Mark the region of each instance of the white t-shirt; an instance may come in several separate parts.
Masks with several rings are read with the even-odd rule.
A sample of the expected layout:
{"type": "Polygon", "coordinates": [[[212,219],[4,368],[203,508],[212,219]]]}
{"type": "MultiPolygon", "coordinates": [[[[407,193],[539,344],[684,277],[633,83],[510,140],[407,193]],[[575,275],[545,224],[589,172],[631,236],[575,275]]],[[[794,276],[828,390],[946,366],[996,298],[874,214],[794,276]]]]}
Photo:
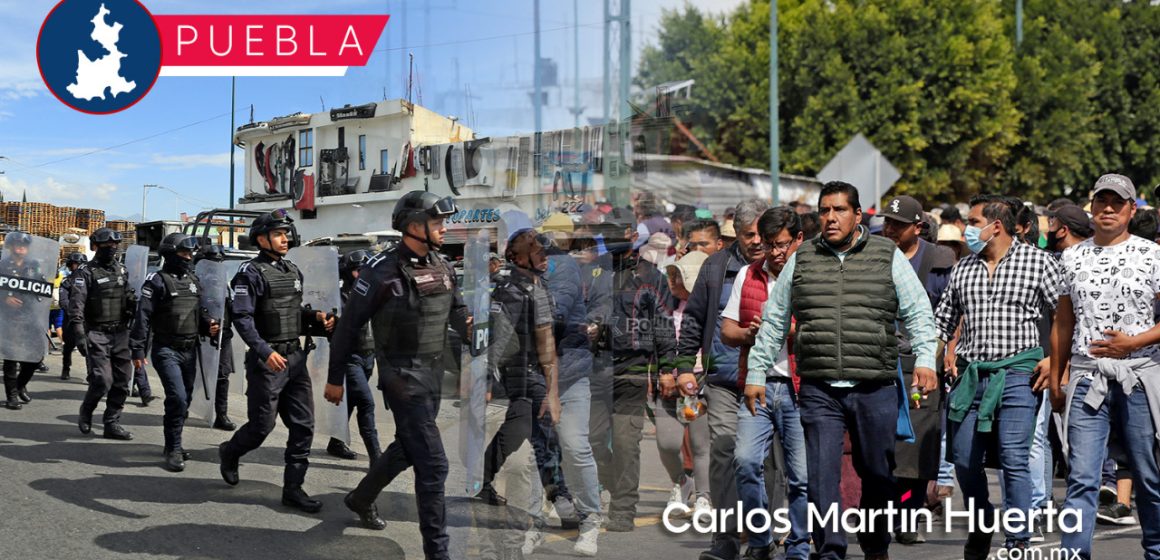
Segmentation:
{"type": "MultiPolygon", "coordinates": [[[[747,276],[749,265],[744,265],[738,272],[725,308],[722,313],[722,317],[740,323],[740,302],[744,280],[747,276]]],[[[771,371],[767,372],[767,377],[774,377],[789,378],[788,347],[783,347],[771,371]]],[[[767,286],[767,299],[772,293],[776,277],[771,274],[767,286]]]]}
{"type": "MultiPolygon", "coordinates": [[[[1118,330],[1132,337],[1154,327],[1154,303],[1160,287],[1160,244],[1131,235],[1127,240],[1112,246],[1098,247],[1091,238],[1068,249],[1062,254],[1063,282],[1059,295],[1071,297],[1075,315],[1075,329],[1072,348],[1072,354],[1091,357],[1090,346],[1093,340],[1105,340],[1104,330],[1118,330]]],[[[1158,352],[1157,346],[1150,346],[1129,354],[1129,358],[1151,357],[1158,352]]]]}

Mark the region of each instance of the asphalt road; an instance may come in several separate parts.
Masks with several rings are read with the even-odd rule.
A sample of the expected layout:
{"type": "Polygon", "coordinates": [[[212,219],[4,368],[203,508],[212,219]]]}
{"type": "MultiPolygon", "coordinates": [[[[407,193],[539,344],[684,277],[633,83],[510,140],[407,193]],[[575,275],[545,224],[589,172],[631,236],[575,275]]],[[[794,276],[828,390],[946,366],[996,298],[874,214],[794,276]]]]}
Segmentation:
{"type": "MultiPolygon", "coordinates": [[[[411,472],[403,473],[378,499],[379,512],[390,523],[385,531],[362,530],[340,500],[358,482],[366,467],[361,443],[351,444],[361,457],[353,461],[338,460],[325,454],[325,439],[317,438],[305,489],[325,503],[321,513],[312,515],[295,512],[280,505],[282,451],[287,432],[280,424],[263,447],[242,459],[240,486],[228,487],[219,477],[216,446],[229,436],[192,419],[184,432],[185,449],[193,454],[184,473],[170,473],[162,468],[161,399],[144,408],[138,398],[129,399],[122,421],[136,438],[128,443],[101,439],[99,425],[90,436],[81,435],[75,425],[77,410],[86,386],[82,375],[66,382],[58,379],[60,355],[49,356],[50,374],[38,374],[29,386],[34,401],[20,411],[0,411],[0,558],[22,559],[185,558],[196,559],[305,560],[343,558],[422,558],[411,472]]],[[[671,534],[658,522],[670,488],[651,437],[642,442],[642,488],[637,529],[631,533],[602,533],[599,558],[635,560],[643,557],[693,560],[708,545],[709,537],[693,533],[671,534]]],[[[499,518],[495,511],[466,498],[465,470],[458,454],[458,408],[445,404],[439,416],[452,466],[448,484],[448,520],[454,558],[478,557],[480,540],[499,518]]],[[[965,535],[961,529],[949,534],[929,534],[925,545],[891,547],[892,558],[934,560],[960,558],[965,535]]],[[[1096,558],[1140,557],[1139,527],[1099,527],[1094,552],[1096,558]]],[[[545,544],[530,558],[571,558],[575,531],[562,531],[556,525],[545,544]]],[[[380,434],[385,440],[394,430],[389,414],[381,409],[377,415],[380,434]]],[[[231,415],[236,421],[244,419],[244,402],[240,395],[231,395],[231,415]]],[[[489,429],[494,430],[502,420],[503,408],[493,405],[488,412],[489,429]]],[[[1059,536],[1051,535],[1039,548],[1047,559],[1059,536]]],[[[1063,497],[1062,481],[1056,481],[1056,497],[1063,497]]],[[[155,373],[149,371],[155,389],[161,391],[155,373]]],[[[862,557],[853,544],[851,558],[862,557]]]]}

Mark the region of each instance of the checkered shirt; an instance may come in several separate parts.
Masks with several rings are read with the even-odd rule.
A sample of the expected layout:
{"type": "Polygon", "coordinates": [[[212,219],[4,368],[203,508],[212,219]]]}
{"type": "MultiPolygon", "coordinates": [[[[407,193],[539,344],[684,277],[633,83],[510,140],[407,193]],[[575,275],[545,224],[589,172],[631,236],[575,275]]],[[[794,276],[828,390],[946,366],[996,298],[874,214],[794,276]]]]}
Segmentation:
{"type": "Polygon", "coordinates": [[[998,264],[992,279],[983,259],[976,255],[965,256],[953,269],[949,284],[940,301],[935,314],[938,338],[949,342],[962,318],[962,328],[956,354],[969,361],[995,361],[1004,359],[1041,345],[1038,323],[1046,306],[1053,310],[1057,304],[1063,276],[1059,262],[1048,253],[1024,243],[1015,242],[998,264]]]}

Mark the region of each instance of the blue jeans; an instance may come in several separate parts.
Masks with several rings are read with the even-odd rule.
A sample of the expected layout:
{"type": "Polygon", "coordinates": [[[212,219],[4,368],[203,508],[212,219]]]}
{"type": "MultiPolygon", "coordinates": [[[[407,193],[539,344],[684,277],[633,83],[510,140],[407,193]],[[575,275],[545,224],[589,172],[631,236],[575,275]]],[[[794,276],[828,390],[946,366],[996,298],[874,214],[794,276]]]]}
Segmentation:
{"type": "Polygon", "coordinates": [[[373,374],[375,357],[373,353],[366,355],[356,354],[352,355],[348,364],[345,378],[347,397],[348,417],[357,411],[357,423],[360,435],[372,460],[381,453],[381,449],[377,429],[375,423],[375,404],[374,395],[369,384],[369,379],[373,374]]]}
{"type": "Polygon", "coordinates": [[[947,434],[946,434],[945,426],[941,437],[939,473],[937,483],[938,486],[954,486],[954,465],[946,459],[947,455],[947,434]]]}
{"type": "Polygon", "coordinates": [[[182,351],[155,345],[152,351],[152,362],[162,384],[165,394],[163,424],[164,446],[166,452],[182,448],[182,432],[188,407],[192,394],[197,364],[197,347],[182,351]]]}
{"type": "MultiPolygon", "coordinates": [[[[976,432],[978,405],[992,377],[981,376],[977,385],[974,401],[962,423],[948,422],[948,442],[951,447],[952,457],[965,505],[974,498],[976,509],[972,514],[985,516],[987,527],[991,526],[995,510],[989,499],[987,475],[984,469],[984,455],[991,438],[997,438],[1003,505],[1006,510],[1017,509],[1028,512],[1031,504],[1031,481],[1029,469],[1029,456],[1034,429],[1037,400],[1030,387],[1031,372],[1007,371],[1005,385],[990,434],[976,432]]],[[[1028,543],[1031,535],[1026,525],[1018,532],[1006,533],[1005,547],[1011,548],[1017,542],[1028,543]]],[[[962,389],[960,384],[952,392],[952,398],[955,391],[962,389]]]]}
{"type": "Polygon", "coordinates": [[[596,463],[589,437],[591,392],[589,379],[585,377],[574,382],[560,394],[561,414],[559,422],[555,427],[561,449],[564,478],[572,484],[569,488],[577,511],[581,519],[590,516],[600,516],[600,486],[596,463]]]}
{"type": "MultiPolygon", "coordinates": [[[[862,481],[861,509],[882,509],[900,497],[893,471],[899,403],[898,389],[894,382],[863,381],[850,388],[833,387],[821,380],[802,380],[799,394],[800,416],[806,445],[808,480],[807,485],[809,502],[824,516],[830,508],[839,506],[844,433],[849,432],[853,450],[853,464],[862,481]]],[[[847,548],[847,536],[840,526],[835,531],[832,523],[818,524],[814,526],[813,541],[820,560],[845,559],[847,548]]],[[[872,531],[858,534],[860,547],[865,555],[888,553],[891,528],[879,518],[872,531]]]]}
{"type": "Polygon", "coordinates": [[[1044,392],[1037,415],[1032,445],[1029,455],[1029,464],[1031,483],[1031,509],[1039,509],[1045,507],[1052,497],[1053,470],[1052,466],[1053,460],[1051,444],[1048,438],[1048,431],[1052,415],[1051,407],[1044,392]]]}
{"type": "MultiPolygon", "coordinates": [[[[776,432],[780,435],[780,444],[783,448],[788,488],[790,534],[785,544],[787,559],[807,559],[810,551],[808,519],[807,469],[805,439],[798,407],[794,399],[792,384],[788,379],[769,378],[766,385],[766,406],[756,405],[756,415],[752,415],[743,401],[738,408],[738,422],[734,460],[738,493],[746,511],[769,508],[764,476],[764,465],[776,432]]],[[[772,542],[772,530],[760,533],[749,532],[749,547],[769,547],[772,542]]]]}
{"type": "Polygon", "coordinates": [[[1074,533],[1063,532],[1061,545],[1066,548],[1079,549],[1081,558],[1090,558],[1102,465],[1110,432],[1113,428],[1131,461],[1137,511],[1143,536],[1141,543],[1147,559],[1160,559],[1160,473],[1153,450],[1155,443],[1155,430],[1144,389],[1138,384],[1128,397],[1120,384],[1109,380],[1105,400],[1097,411],[1082,403],[1090,387],[1090,379],[1078,379],[1071,403],[1067,427],[1070,471],[1067,482],[1067,492],[1063,507],[1080,509],[1081,515],[1081,530],[1074,533]]]}

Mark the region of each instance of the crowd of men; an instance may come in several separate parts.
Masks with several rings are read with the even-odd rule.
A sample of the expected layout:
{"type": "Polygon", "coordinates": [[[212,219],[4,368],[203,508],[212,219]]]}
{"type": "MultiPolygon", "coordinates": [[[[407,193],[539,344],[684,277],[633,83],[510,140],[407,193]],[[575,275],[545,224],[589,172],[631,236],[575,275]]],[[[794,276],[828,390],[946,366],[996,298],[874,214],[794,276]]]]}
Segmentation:
{"type": "MultiPolygon", "coordinates": [[[[522,558],[547,541],[549,504],[565,528],[578,529],[574,552],[595,557],[600,531],[629,532],[637,528],[643,435],[652,431],[672,489],[665,514],[700,515],[717,510],[787,508],[791,528],[783,536],[747,527],[736,514],[719,526],[701,560],[845,558],[848,535],[832,525],[809,526],[809,508],[941,510],[958,485],[964,506],[984,520],[996,516],[985,469],[999,468],[1001,510],[1026,512],[1031,522],[999,526],[985,521],[968,535],[963,558],[986,559],[994,547],[1021,550],[1042,539],[1058,464],[1068,480],[1061,507],[1079,510],[1082,530],[1062,533],[1062,545],[1088,559],[1096,520],[1131,524],[1133,493],[1146,557],[1160,559],[1160,476],[1155,415],[1160,414],[1159,221],[1155,210],[1142,208],[1130,178],[1113,174],[1098,178],[1087,201],[1054,200],[1042,213],[1012,196],[978,195],[965,205],[926,209],[912,197],[896,196],[872,215],[851,184],[825,183],[815,205],[773,206],[762,200],[742,201],[719,222],[706,210],[684,205],[666,209],[650,192],[636,195],[631,209],[588,205],[575,214],[554,214],[538,226],[517,212],[505,214],[497,252],[491,255],[487,352],[487,400],[507,403],[502,423],[482,448],[478,516],[500,511],[501,524],[477,545],[483,558],[522,558]],[[513,474],[502,492],[496,483],[505,470],[513,474]]],[[[310,513],[323,507],[304,490],[315,425],[314,390],[356,415],[370,470],[343,502],[366,528],[383,530],[375,499],[401,472],[413,466],[418,520],[427,559],[450,558],[444,493],[450,465],[438,424],[449,332],[472,341],[475,327],[452,263],[440,252],[454,200],[419,191],[402,196],[391,218],[402,242],[375,255],[362,250],[342,257],[342,309],[336,314],[303,305],[303,272],[285,256],[298,239],[292,219],[282,210],[255,219],[249,236],[261,251],[231,279],[229,317],[213,316],[198,301],[202,285],[191,265],[203,252],[198,240],[177,234],[164,240],[162,269],[148,279],[135,303],[113,254],[118,240],[112,231],[94,234],[95,260],[77,263],[61,290],[66,334],[86,358],[89,386],[77,421],[81,433],[91,433],[95,408],[105,398],[104,438],[131,439],[118,421],[135,369],[151,362],[165,389],[164,451],[166,468],[181,472],[187,459],[180,438],[192,398],[197,342],[230,329],[246,343],[247,420],[219,450],[221,476],[230,485],[240,484],[240,457],[261,446],[279,417],[288,429],[282,503],[310,513]],[[331,343],[326,387],[312,386],[303,337],[327,337],[331,343]],[[374,371],[397,432],[381,450],[370,381],[374,371]]],[[[866,559],[888,558],[891,543],[922,544],[922,532],[880,523],[856,536],[866,559]]],[[[4,363],[9,403],[19,397],[36,363],[4,363]]],[[[331,439],[326,450],[339,458],[357,456],[344,441],[331,439]]]]}

